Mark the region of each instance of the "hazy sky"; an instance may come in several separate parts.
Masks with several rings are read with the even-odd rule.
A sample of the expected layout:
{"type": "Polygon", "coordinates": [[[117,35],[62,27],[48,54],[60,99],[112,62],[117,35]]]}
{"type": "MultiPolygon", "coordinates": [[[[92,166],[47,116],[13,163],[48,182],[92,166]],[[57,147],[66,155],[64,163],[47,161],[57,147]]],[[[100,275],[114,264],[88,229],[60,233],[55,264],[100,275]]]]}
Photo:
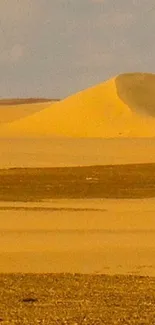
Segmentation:
{"type": "Polygon", "coordinates": [[[61,98],[80,90],[105,80],[119,73],[133,71],[155,72],[155,0],[0,0],[0,97],[56,97],[61,98]]]}

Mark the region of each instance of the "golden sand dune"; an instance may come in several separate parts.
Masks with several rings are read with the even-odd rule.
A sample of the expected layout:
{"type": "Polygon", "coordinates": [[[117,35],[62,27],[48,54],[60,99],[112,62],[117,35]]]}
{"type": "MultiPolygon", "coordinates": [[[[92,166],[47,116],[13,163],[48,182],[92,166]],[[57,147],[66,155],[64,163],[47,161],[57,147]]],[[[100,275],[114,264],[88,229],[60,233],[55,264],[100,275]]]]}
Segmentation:
{"type": "Polygon", "coordinates": [[[0,136],[50,136],[54,135],[59,136],[82,137],[102,137],[106,138],[113,137],[151,137],[155,136],[155,75],[143,73],[135,73],[133,74],[126,74],[120,75],[106,82],[80,92],[67,98],[51,107],[51,106],[37,113],[12,123],[7,124],[3,129],[1,127],[0,136]]]}
{"type": "Polygon", "coordinates": [[[56,100],[46,99],[34,99],[28,98],[26,99],[1,99],[0,102],[0,123],[5,123],[14,121],[25,117],[40,111],[43,109],[56,102],[56,100]]]}

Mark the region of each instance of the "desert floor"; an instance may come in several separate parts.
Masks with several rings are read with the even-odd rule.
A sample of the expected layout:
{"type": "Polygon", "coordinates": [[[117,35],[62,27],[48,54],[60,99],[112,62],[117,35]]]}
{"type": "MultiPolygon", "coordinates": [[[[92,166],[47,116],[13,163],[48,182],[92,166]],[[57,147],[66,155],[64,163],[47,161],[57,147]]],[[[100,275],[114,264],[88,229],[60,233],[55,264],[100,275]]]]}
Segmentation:
{"type": "Polygon", "coordinates": [[[63,140],[59,139],[54,146],[50,140],[39,145],[39,140],[33,140],[20,140],[1,140],[0,181],[0,312],[0,323],[5,324],[115,324],[121,325],[132,324],[138,325],[146,324],[153,325],[155,321],[154,305],[155,271],[155,167],[154,140],[131,140],[128,147],[128,140],[97,140],[96,145],[88,140],[82,145],[68,139],[65,147],[63,140]],[[79,164],[84,167],[72,167],[79,164]],[[72,151],[76,146],[76,154],[72,151]],[[48,168],[52,166],[60,166],[55,168],[48,168]],[[113,151],[117,152],[114,158],[113,151]]]}

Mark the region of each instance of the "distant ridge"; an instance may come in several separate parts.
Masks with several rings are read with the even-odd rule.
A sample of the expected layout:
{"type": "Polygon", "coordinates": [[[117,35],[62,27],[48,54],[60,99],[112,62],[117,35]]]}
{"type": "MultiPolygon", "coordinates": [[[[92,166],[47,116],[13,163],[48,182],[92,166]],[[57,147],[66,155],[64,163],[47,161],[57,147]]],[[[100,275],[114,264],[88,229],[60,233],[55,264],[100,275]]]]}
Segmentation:
{"type": "Polygon", "coordinates": [[[10,99],[0,99],[0,124],[6,123],[10,123],[32,115],[46,108],[50,105],[52,105],[58,101],[57,99],[39,98],[14,98],[10,99]]]}
{"type": "Polygon", "coordinates": [[[53,136],[66,137],[98,137],[102,138],[135,137],[155,137],[155,74],[141,73],[129,73],[120,75],[100,84],[77,93],[65,99],[50,105],[32,115],[26,117],[11,123],[5,124],[0,130],[0,136],[5,137],[49,137],[53,136]]]}
{"type": "Polygon", "coordinates": [[[60,100],[60,99],[43,98],[13,98],[7,99],[3,98],[5,99],[0,99],[0,105],[12,105],[29,104],[37,103],[50,102],[56,102],[60,100]]]}

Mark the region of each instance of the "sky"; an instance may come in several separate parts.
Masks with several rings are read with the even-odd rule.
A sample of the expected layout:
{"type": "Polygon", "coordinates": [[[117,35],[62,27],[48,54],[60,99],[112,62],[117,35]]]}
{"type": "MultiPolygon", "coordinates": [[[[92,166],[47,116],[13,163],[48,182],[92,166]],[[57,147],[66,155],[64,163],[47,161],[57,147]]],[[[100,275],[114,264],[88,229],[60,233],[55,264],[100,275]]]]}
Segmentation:
{"type": "Polygon", "coordinates": [[[23,97],[36,97],[63,98],[81,90],[106,80],[118,74],[128,72],[155,72],[155,43],[154,39],[155,23],[155,4],[154,0],[0,0],[0,98],[23,97]]]}

